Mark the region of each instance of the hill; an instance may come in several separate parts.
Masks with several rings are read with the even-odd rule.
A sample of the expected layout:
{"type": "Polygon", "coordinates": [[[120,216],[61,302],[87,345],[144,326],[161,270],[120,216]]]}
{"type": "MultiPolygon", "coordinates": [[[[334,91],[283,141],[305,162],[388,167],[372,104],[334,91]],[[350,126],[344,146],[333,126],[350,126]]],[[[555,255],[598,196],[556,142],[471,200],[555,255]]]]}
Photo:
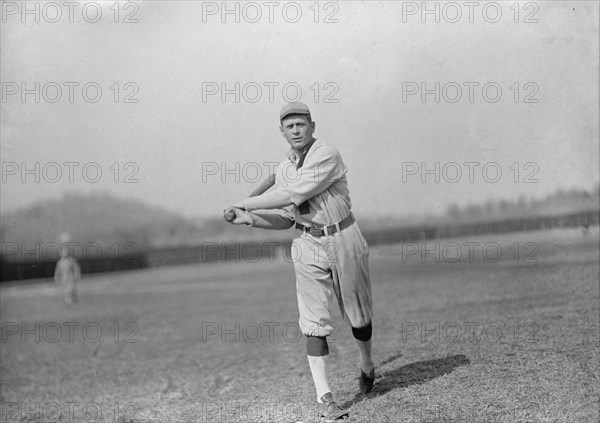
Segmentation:
{"type": "Polygon", "coordinates": [[[65,194],[62,198],[37,203],[27,208],[14,211],[2,216],[1,237],[2,243],[25,243],[29,248],[36,243],[44,243],[58,242],[60,233],[69,233],[73,242],[107,244],[134,242],[140,247],[147,247],[163,239],[180,236],[186,233],[196,232],[199,228],[195,224],[174,213],[133,200],[120,199],[105,193],[91,195],[65,194]]]}

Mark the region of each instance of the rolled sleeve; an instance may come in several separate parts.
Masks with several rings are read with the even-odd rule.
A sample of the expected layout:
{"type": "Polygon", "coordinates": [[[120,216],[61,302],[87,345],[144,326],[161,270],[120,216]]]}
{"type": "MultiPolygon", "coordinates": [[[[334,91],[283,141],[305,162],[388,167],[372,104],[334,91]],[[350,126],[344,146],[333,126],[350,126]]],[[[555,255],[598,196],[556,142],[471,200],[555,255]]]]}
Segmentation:
{"type": "Polygon", "coordinates": [[[248,198],[243,201],[243,206],[247,211],[251,211],[259,209],[276,209],[288,206],[292,204],[292,200],[288,191],[284,188],[280,186],[275,186],[274,188],[258,196],[248,198]]]}
{"type": "Polygon", "coordinates": [[[289,229],[295,222],[290,212],[282,209],[276,209],[274,210],[258,210],[251,213],[253,221],[253,227],[257,228],[279,230],[289,229]]]}
{"type": "Polygon", "coordinates": [[[320,150],[310,157],[299,170],[296,179],[289,181],[286,188],[292,203],[298,205],[311,198],[323,192],[333,184],[343,178],[347,170],[346,169],[337,150],[331,146],[320,150]]]}

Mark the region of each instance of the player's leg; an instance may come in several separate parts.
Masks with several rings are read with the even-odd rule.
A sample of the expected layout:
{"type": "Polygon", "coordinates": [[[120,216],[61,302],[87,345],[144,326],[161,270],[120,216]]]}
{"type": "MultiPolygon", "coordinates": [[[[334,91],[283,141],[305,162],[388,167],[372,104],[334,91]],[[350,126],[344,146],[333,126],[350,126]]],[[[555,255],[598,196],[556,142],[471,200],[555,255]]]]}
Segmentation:
{"type": "Polygon", "coordinates": [[[369,393],[373,388],[375,377],[375,372],[374,363],[372,359],[372,323],[369,323],[365,328],[356,328],[352,327],[352,332],[359,349],[361,361],[361,373],[359,379],[359,388],[362,393],[365,394],[369,393]]]}
{"type": "Polygon", "coordinates": [[[299,322],[301,331],[307,338],[307,357],[317,396],[317,401],[324,406],[322,413],[327,419],[333,420],[348,414],[334,402],[332,392],[327,379],[327,358],[329,354],[327,338],[334,330],[334,323],[331,317],[330,310],[334,294],[332,277],[327,261],[322,249],[306,236],[295,238],[293,246],[297,258],[294,262],[296,278],[298,305],[300,318],[299,322]]]}
{"type": "Polygon", "coordinates": [[[78,302],[78,295],[76,283],[74,283],[71,290],[71,296],[73,304],[78,302]]]}
{"type": "Polygon", "coordinates": [[[319,250],[312,240],[305,235],[295,239],[293,243],[293,256],[298,258],[293,262],[296,278],[297,297],[299,313],[299,323],[301,331],[307,338],[306,348],[308,360],[315,385],[318,401],[326,393],[331,392],[326,375],[326,361],[329,351],[326,337],[332,333],[334,328],[330,312],[330,304],[334,296],[330,271],[323,261],[319,256],[319,250]]]}
{"type": "Polygon", "coordinates": [[[329,351],[326,337],[307,336],[307,355],[308,361],[316,391],[318,402],[323,402],[322,398],[327,394],[332,392],[327,379],[326,359],[329,354],[329,351]]]}
{"type": "Polygon", "coordinates": [[[71,290],[72,286],[68,278],[64,278],[61,282],[61,288],[63,292],[63,297],[65,304],[70,305],[68,306],[72,305],[73,301],[71,290]]]}
{"type": "Polygon", "coordinates": [[[333,270],[334,286],[341,312],[352,328],[353,336],[356,340],[360,355],[361,369],[359,385],[361,393],[368,393],[372,389],[374,381],[374,365],[372,357],[372,299],[368,260],[369,253],[367,244],[356,225],[352,225],[337,236],[332,237],[336,243],[336,262],[333,270]]]}
{"type": "Polygon", "coordinates": [[[349,413],[341,408],[335,401],[327,380],[326,359],[329,353],[326,337],[315,337],[307,336],[307,356],[313,379],[317,393],[317,401],[319,405],[321,417],[325,417],[325,421],[334,421],[348,416],[349,413]]]}

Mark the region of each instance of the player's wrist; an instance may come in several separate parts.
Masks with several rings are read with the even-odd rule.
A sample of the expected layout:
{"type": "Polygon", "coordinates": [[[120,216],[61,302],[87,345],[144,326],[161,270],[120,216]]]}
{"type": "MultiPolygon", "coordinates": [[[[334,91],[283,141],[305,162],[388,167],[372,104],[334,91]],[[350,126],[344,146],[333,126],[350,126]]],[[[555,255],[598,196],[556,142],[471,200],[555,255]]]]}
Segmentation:
{"type": "Polygon", "coordinates": [[[251,203],[250,205],[248,199],[244,199],[241,203],[241,207],[244,211],[249,212],[251,211],[251,203]]]}

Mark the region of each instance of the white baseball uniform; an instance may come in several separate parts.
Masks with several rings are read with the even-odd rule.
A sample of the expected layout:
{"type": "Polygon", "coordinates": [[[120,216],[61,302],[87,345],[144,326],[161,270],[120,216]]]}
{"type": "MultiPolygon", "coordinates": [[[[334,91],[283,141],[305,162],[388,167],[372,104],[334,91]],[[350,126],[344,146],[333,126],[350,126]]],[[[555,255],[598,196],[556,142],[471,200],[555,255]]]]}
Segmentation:
{"type": "MultiPolygon", "coordinates": [[[[369,248],[356,222],[348,227],[332,235],[314,236],[301,229],[295,228],[291,252],[296,276],[300,328],[305,335],[316,336],[329,336],[334,329],[331,313],[331,304],[335,295],[342,315],[353,328],[361,328],[370,324],[372,315],[372,301],[368,262],[369,248]]],[[[306,153],[302,167],[297,168],[300,157],[292,150],[287,160],[281,162],[277,169],[275,187],[261,195],[244,200],[243,205],[252,215],[255,227],[270,229],[287,229],[296,222],[307,227],[320,227],[334,224],[341,221],[351,214],[351,204],[346,175],[347,169],[337,149],[319,140],[315,140],[306,153]],[[293,204],[293,218],[284,208],[293,204]],[[308,206],[300,207],[306,201],[308,206]],[[302,210],[308,211],[303,215],[302,210]]]]}

